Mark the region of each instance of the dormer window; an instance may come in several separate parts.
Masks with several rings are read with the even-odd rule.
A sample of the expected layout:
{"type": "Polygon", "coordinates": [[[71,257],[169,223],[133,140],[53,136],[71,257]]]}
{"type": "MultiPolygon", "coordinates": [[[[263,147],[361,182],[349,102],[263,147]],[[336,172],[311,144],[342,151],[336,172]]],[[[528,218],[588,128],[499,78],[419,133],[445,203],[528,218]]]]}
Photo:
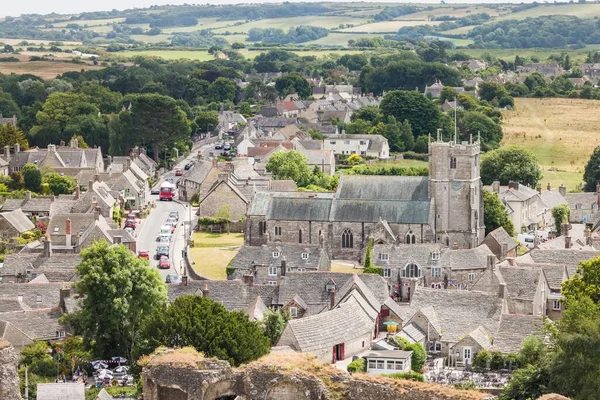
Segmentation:
{"type": "Polygon", "coordinates": [[[379,261],[389,261],[389,254],[387,253],[379,253],[379,261]]]}
{"type": "Polygon", "coordinates": [[[309,258],[309,253],[302,253],[301,256],[302,260],[308,260],[309,258]]]}
{"type": "Polygon", "coordinates": [[[42,297],[41,295],[37,295],[36,298],[36,303],[41,303],[42,301],[42,297]]]}
{"type": "Polygon", "coordinates": [[[434,251],[431,253],[431,257],[433,261],[439,261],[440,259],[440,252],[438,251],[434,251]]]}
{"type": "Polygon", "coordinates": [[[57,226],[56,227],[55,226],[53,230],[55,233],[59,232],[59,227],[57,226]]]}
{"type": "Polygon", "coordinates": [[[280,253],[279,251],[275,251],[272,253],[273,257],[274,258],[278,258],[280,257],[280,253]]]}

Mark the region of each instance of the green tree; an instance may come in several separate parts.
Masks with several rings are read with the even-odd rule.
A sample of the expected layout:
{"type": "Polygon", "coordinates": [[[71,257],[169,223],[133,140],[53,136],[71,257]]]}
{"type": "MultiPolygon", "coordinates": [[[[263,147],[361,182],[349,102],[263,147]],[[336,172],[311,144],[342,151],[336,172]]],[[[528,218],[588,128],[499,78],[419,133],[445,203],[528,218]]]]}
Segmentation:
{"type": "Polygon", "coordinates": [[[464,140],[468,140],[472,137],[480,137],[486,148],[497,148],[502,140],[503,136],[502,127],[491,118],[480,112],[476,111],[463,111],[465,112],[459,113],[460,117],[459,123],[461,132],[461,138],[464,140]]]}
{"type": "Polygon", "coordinates": [[[435,103],[420,93],[413,90],[414,91],[393,91],[386,94],[381,103],[381,108],[385,116],[391,115],[395,117],[397,121],[401,121],[408,120],[412,128],[413,134],[416,136],[422,135],[435,134],[441,123],[441,112],[435,103]]]}
{"type": "Polygon", "coordinates": [[[481,178],[484,184],[488,185],[493,183],[497,179],[501,184],[506,185],[511,181],[515,181],[535,188],[542,177],[542,173],[535,156],[532,152],[523,147],[517,146],[508,146],[488,152],[482,157],[481,164],[481,178]]]}
{"type": "Polygon", "coordinates": [[[409,121],[405,119],[401,126],[401,139],[404,145],[404,150],[408,151],[412,151],[415,146],[415,139],[412,130],[412,128],[409,121]]]}
{"type": "Polygon", "coordinates": [[[408,344],[404,346],[403,351],[412,351],[413,353],[411,359],[411,369],[416,372],[420,373],[423,368],[425,364],[427,359],[427,355],[423,346],[419,343],[411,343],[413,344],[408,344]]]}
{"type": "Polygon", "coordinates": [[[300,97],[304,99],[312,95],[312,91],[308,82],[304,77],[297,73],[291,73],[281,77],[276,80],[275,85],[276,90],[279,92],[280,96],[284,97],[290,94],[296,93],[300,97]]]}
{"type": "Polygon", "coordinates": [[[484,190],[482,191],[484,207],[484,215],[485,233],[486,235],[492,231],[502,226],[511,237],[514,232],[514,227],[512,222],[509,218],[505,207],[496,194],[484,190]]]}
{"type": "Polygon", "coordinates": [[[584,179],[585,185],[584,190],[592,192],[596,190],[596,186],[600,180],[600,146],[595,148],[590,157],[585,167],[584,174],[584,179]]]}
{"type": "Polygon", "coordinates": [[[137,258],[125,245],[111,246],[105,241],[99,241],[81,252],[82,261],[76,268],[80,280],[73,285],[78,294],[80,309],[65,316],[65,322],[69,323],[76,333],[81,335],[86,345],[92,347],[96,356],[106,358],[112,356],[125,354],[133,361],[132,354],[136,353],[138,334],[142,323],[152,311],[164,305],[166,298],[166,288],[158,271],[148,267],[148,261],[137,258]]]}
{"type": "Polygon", "coordinates": [[[519,362],[524,366],[529,364],[533,365],[537,365],[541,361],[545,354],[546,350],[546,345],[539,336],[532,335],[524,339],[519,351],[518,358],[519,362]]]}
{"type": "Polygon", "coordinates": [[[372,238],[369,238],[368,241],[367,247],[365,253],[364,269],[369,269],[373,268],[372,255],[373,243],[372,238]]]}
{"type": "Polygon", "coordinates": [[[548,392],[547,388],[549,384],[549,376],[546,370],[530,364],[513,372],[512,376],[508,384],[500,395],[500,400],[525,400],[536,399],[548,392]]]}
{"type": "Polygon", "coordinates": [[[202,111],[198,113],[198,114],[195,120],[196,125],[197,125],[200,132],[208,132],[214,130],[218,125],[218,113],[215,111],[202,111]]]}
{"type": "Polygon", "coordinates": [[[75,190],[75,183],[73,178],[69,176],[61,176],[60,174],[52,172],[44,175],[43,179],[44,183],[48,184],[50,190],[54,195],[67,194],[72,194],[75,190]]]}
{"type": "Polygon", "coordinates": [[[596,304],[600,304],[600,259],[596,258],[591,260],[581,262],[577,270],[577,274],[573,275],[574,276],[562,284],[562,292],[566,299],[571,299],[572,301],[583,298],[589,298],[596,304]]]}
{"type": "Polygon", "coordinates": [[[555,228],[559,237],[562,233],[562,224],[569,221],[570,214],[570,210],[568,204],[561,204],[552,208],[551,213],[555,223],[555,228]]]}
{"type": "Polygon", "coordinates": [[[287,323],[290,318],[289,314],[280,310],[276,311],[269,310],[264,316],[261,322],[264,334],[269,339],[271,346],[275,346],[284,330],[287,323]]]}
{"type": "Polygon", "coordinates": [[[298,186],[303,187],[310,183],[312,175],[309,167],[307,158],[297,151],[280,151],[272,155],[266,166],[266,171],[272,173],[277,179],[282,180],[290,179],[295,181],[298,186]]]}
{"type": "Polygon", "coordinates": [[[41,189],[42,179],[42,175],[39,169],[33,164],[29,163],[24,165],[21,172],[23,176],[24,185],[27,190],[37,193],[39,193],[41,189]]]}
{"type": "Polygon", "coordinates": [[[370,122],[372,124],[374,124],[381,120],[383,116],[381,109],[377,106],[366,106],[357,110],[352,114],[351,119],[353,121],[362,120],[370,122]]]}
{"type": "Polygon", "coordinates": [[[179,107],[174,99],[170,97],[156,94],[137,94],[124,97],[124,102],[132,105],[119,113],[118,120],[111,124],[111,149],[115,150],[120,148],[121,152],[126,153],[132,147],[136,145],[152,145],[154,160],[159,162],[159,151],[168,145],[182,139],[188,139],[191,131],[185,112],[179,107]]]}
{"type": "Polygon", "coordinates": [[[498,100],[503,97],[508,96],[508,93],[505,87],[501,83],[495,82],[483,82],[478,85],[478,91],[479,97],[483,100],[490,101],[490,102],[494,99],[498,100]]]}
{"type": "Polygon", "coordinates": [[[144,326],[142,336],[144,340],[143,352],[147,354],[153,351],[156,347],[163,345],[173,347],[190,346],[210,357],[215,357],[228,361],[235,366],[252,361],[268,353],[270,341],[268,337],[264,335],[259,323],[249,321],[247,314],[241,311],[234,312],[226,309],[220,304],[205,297],[193,295],[184,295],[176,298],[173,302],[155,307],[152,315],[144,326]]]}
{"type": "Polygon", "coordinates": [[[12,150],[17,142],[21,150],[25,150],[29,149],[29,144],[27,139],[25,135],[22,130],[12,125],[13,124],[0,124],[0,148],[4,148],[6,146],[10,146],[12,150]]]}
{"type": "Polygon", "coordinates": [[[222,77],[218,77],[214,82],[209,85],[208,90],[208,97],[210,101],[220,103],[220,102],[233,101],[236,95],[236,86],[230,79],[222,77]]]}

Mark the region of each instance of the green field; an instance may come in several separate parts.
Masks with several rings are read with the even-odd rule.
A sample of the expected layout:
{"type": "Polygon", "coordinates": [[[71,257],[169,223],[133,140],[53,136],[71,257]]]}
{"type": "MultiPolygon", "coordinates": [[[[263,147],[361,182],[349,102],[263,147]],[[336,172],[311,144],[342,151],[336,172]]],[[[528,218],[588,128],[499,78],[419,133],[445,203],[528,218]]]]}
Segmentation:
{"type": "Polygon", "coordinates": [[[508,7],[489,8],[483,5],[478,5],[468,6],[464,5],[460,6],[453,5],[451,6],[440,6],[430,10],[421,11],[416,13],[409,14],[396,18],[398,20],[427,20],[434,16],[440,16],[447,15],[459,18],[474,14],[482,13],[486,13],[493,17],[499,15],[499,14],[508,12],[508,7]]]}
{"type": "Polygon", "coordinates": [[[433,26],[438,25],[442,22],[438,21],[428,21],[424,20],[410,21],[406,20],[402,21],[396,20],[391,21],[385,21],[366,24],[349,28],[343,29],[342,32],[350,32],[373,33],[396,33],[400,28],[404,27],[408,27],[424,25],[431,25],[433,26]]]}
{"type": "Polygon", "coordinates": [[[543,187],[549,182],[554,187],[558,187],[562,183],[566,185],[568,191],[576,190],[583,179],[583,171],[591,153],[596,146],[600,146],[600,138],[597,133],[600,129],[600,120],[596,117],[600,106],[600,101],[594,100],[556,98],[546,99],[516,98],[515,110],[504,113],[504,136],[503,145],[517,144],[529,148],[537,157],[539,163],[542,167],[544,176],[542,183],[543,187]]]}
{"type": "Polygon", "coordinates": [[[290,27],[304,25],[309,25],[321,27],[329,29],[338,28],[340,24],[352,24],[356,25],[368,22],[368,18],[355,18],[340,16],[299,16],[301,17],[287,18],[276,18],[253,21],[232,27],[214,29],[213,33],[223,33],[227,31],[234,33],[246,33],[253,28],[279,28],[287,31],[290,27]]]}
{"type": "Polygon", "coordinates": [[[360,34],[340,32],[329,32],[328,36],[312,41],[303,43],[305,45],[309,45],[334,46],[347,46],[348,40],[356,40],[362,38],[368,38],[383,37],[383,34],[376,34],[360,33],[360,34]]]}
{"type": "Polygon", "coordinates": [[[123,22],[126,18],[113,18],[109,19],[85,20],[72,20],[55,23],[52,25],[55,27],[65,27],[70,24],[77,24],[81,26],[87,25],[88,26],[97,26],[123,22]]]}
{"type": "Polygon", "coordinates": [[[217,18],[209,18],[205,19],[199,19],[198,24],[194,26],[184,27],[180,27],[166,28],[162,29],[162,32],[168,34],[176,32],[189,32],[198,31],[204,29],[213,29],[227,27],[235,28],[234,24],[242,21],[231,20],[223,21],[218,21],[217,18]]]}
{"type": "Polygon", "coordinates": [[[130,36],[133,40],[148,43],[170,42],[172,35],[160,34],[158,35],[151,36],[149,35],[130,35],[130,36]]]}
{"type": "Polygon", "coordinates": [[[559,55],[564,52],[570,55],[571,61],[583,62],[589,52],[600,51],[600,45],[587,45],[585,48],[572,50],[568,49],[554,49],[542,48],[520,49],[465,49],[449,50],[449,53],[460,52],[468,55],[474,58],[481,58],[486,54],[496,58],[501,58],[507,60],[514,60],[516,55],[529,58],[533,56],[538,57],[541,61],[545,61],[550,55],[559,55]]]}
{"type": "Polygon", "coordinates": [[[457,46],[467,46],[473,43],[473,40],[469,39],[464,39],[450,38],[438,36],[426,36],[427,39],[432,39],[450,42],[457,46]]]}
{"type": "Polygon", "coordinates": [[[117,53],[113,53],[116,55],[126,57],[144,56],[153,57],[159,57],[168,60],[175,60],[184,59],[202,61],[206,61],[214,59],[214,56],[210,54],[205,50],[145,50],[141,51],[126,51],[117,53]]]}
{"type": "Polygon", "coordinates": [[[190,248],[190,257],[195,271],[202,276],[209,279],[222,280],[227,279],[226,268],[230,261],[237,254],[239,247],[243,245],[244,239],[243,233],[231,233],[215,234],[204,232],[195,232],[193,236],[195,246],[190,248]]]}
{"type": "Polygon", "coordinates": [[[242,34],[238,34],[234,35],[223,35],[215,36],[225,39],[228,43],[232,44],[237,42],[247,44],[246,40],[248,37],[248,35],[242,34]]]}
{"type": "Polygon", "coordinates": [[[476,25],[468,25],[470,26],[465,26],[458,28],[441,32],[439,33],[455,35],[462,34],[466,34],[470,32],[476,25]]]}
{"type": "Polygon", "coordinates": [[[531,17],[532,18],[549,15],[569,15],[581,18],[592,18],[600,16],[600,4],[575,4],[547,5],[541,5],[537,7],[525,10],[515,13],[506,14],[492,20],[491,22],[502,20],[515,19],[519,20],[531,17]]]}

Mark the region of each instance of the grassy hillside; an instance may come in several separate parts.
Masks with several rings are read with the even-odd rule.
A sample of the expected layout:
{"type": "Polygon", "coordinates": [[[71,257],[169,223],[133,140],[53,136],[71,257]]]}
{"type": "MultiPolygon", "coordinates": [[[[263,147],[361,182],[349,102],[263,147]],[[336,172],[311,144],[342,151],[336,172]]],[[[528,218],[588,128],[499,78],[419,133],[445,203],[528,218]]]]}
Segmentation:
{"type": "Polygon", "coordinates": [[[600,129],[600,121],[597,117],[597,112],[600,107],[600,101],[592,100],[558,98],[550,99],[532,99],[520,98],[515,100],[517,109],[504,113],[504,145],[515,144],[522,145],[534,152],[543,168],[543,183],[544,187],[549,181],[555,188],[563,183],[567,186],[567,190],[575,190],[583,179],[583,170],[591,153],[596,146],[600,146],[600,137],[597,133],[600,129]]]}
{"type": "Polygon", "coordinates": [[[495,21],[509,19],[515,19],[519,20],[531,17],[533,18],[550,15],[566,15],[575,16],[581,18],[592,18],[600,16],[600,4],[584,4],[572,3],[574,4],[550,5],[543,5],[518,12],[503,15],[495,19],[495,21]]]}

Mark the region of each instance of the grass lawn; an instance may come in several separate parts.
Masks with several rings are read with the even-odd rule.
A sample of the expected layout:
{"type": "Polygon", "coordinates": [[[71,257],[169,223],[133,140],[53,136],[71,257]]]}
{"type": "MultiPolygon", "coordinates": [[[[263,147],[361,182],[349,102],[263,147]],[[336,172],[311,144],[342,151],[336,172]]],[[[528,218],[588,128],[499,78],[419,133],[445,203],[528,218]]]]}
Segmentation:
{"type": "Polygon", "coordinates": [[[331,265],[331,272],[348,273],[354,273],[359,274],[363,272],[363,268],[355,268],[354,265],[345,263],[336,263],[334,260],[331,265]]]}
{"type": "Polygon", "coordinates": [[[515,144],[527,147],[536,155],[543,170],[544,177],[541,184],[545,187],[548,182],[554,187],[558,187],[562,183],[566,185],[568,191],[576,190],[583,179],[583,170],[591,153],[596,146],[600,146],[600,138],[597,133],[600,129],[600,121],[597,117],[600,106],[599,100],[568,99],[563,98],[543,99],[517,98],[515,101],[517,109],[504,113],[504,145],[515,144]]]}
{"type": "Polygon", "coordinates": [[[209,279],[220,280],[225,280],[227,277],[226,272],[226,268],[233,257],[237,254],[239,247],[243,245],[244,237],[243,233],[230,233],[216,234],[205,232],[194,232],[194,247],[190,247],[190,256],[195,271],[202,276],[209,279]]]}
{"type": "Polygon", "coordinates": [[[130,35],[131,39],[142,42],[146,43],[150,43],[169,42],[172,36],[170,35],[164,34],[161,34],[157,35],[130,35]]]}

